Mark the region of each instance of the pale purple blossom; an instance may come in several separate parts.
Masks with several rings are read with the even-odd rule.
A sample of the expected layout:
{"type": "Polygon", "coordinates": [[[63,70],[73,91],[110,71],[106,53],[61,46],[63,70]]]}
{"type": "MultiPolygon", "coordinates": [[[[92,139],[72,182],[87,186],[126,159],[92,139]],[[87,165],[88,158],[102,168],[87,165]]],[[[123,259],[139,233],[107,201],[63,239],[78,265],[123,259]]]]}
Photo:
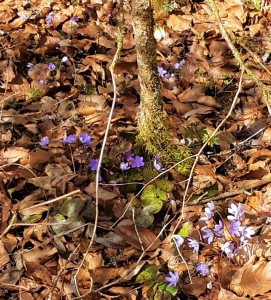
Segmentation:
{"type": "Polygon", "coordinates": [[[52,24],[53,22],[54,12],[50,12],[47,16],[45,20],[46,23],[48,24],[52,24]]]}
{"type": "Polygon", "coordinates": [[[126,170],[130,169],[129,164],[130,163],[121,162],[120,164],[120,168],[122,171],[126,171],[126,170]]]}
{"type": "Polygon", "coordinates": [[[185,63],[185,60],[184,59],[182,60],[178,63],[175,63],[174,68],[177,69],[181,68],[185,63]]]}
{"type": "Polygon", "coordinates": [[[39,84],[43,85],[44,84],[44,80],[39,80],[39,84]]]}
{"type": "Polygon", "coordinates": [[[209,244],[213,242],[214,238],[214,234],[213,231],[208,228],[204,227],[206,228],[202,228],[201,231],[205,233],[205,235],[203,235],[203,239],[204,238],[208,239],[207,243],[209,244]]]}
{"type": "Polygon", "coordinates": [[[64,63],[65,63],[69,60],[67,56],[65,56],[60,60],[64,63]]]}
{"type": "Polygon", "coordinates": [[[128,161],[130,161],[134,158],[134,154],[130,151],[129,151],[125,153],[124,154],[124,159],[128,161]]]}
{"type": "Polygon", "coordinates": [[[164,67],[158,67],[158,73],[160,78],[164,77],[164,75],[168,72],[162,68],[164,67]]]}
{"type": "Polygon", "coordinates": [[[33,70],[34,64],[33,64],[30,62],[27,63],[27,68],[29,68],[29,71],[33,70]]]}
{"type": "Polygon", "coordinates": [[[68,136],[64,136],[62,139],[62,142],[68,144],[72,144],[76,142],[76,135],[74,134],[72,134],[68,136]]]}
{"type": "Polygon", "coordinates": [[[207,203],[207,207],[205,209],[205,217],[202,217],[201,220],[206,221],[210,220],[211,219],[212,219],[215,208],[215,206],[212,200],[211,202],[207,203]]]}
{"type": "Polygon", "coordinates": [[[230,258],[232,258],[234,255],[233,250],[234,252],[234,244],[230,241],[228,241],[221,246],[221,251],[225,252],[226,255],[230,258]]]}
{"type": "Polygon", "coordinates": [[[83,133],[79,135],[79,140],[82,144],[86,146],[90,146],[92,144],[90,135],[87,134],[87,133],[83,133]]]}
{"type": "Polygon", "coordinates": [[[78,22],[79,18],[76,16],[74,16],[70,19],[74,22],[78,22]]]}
{"type": "Polygon", "coordinates": [[[219,220],[219,224],[216,224],[213,230],[217,237],[222,237],[224,234],[223,224],[221,220],[219,220]]]}
{"type": "Polygon", "coordinates": [[[247,238],[248,239],[251,239],[251,235],[254,235],[255,233],[255,232],[251,226],[247,227],[249,226],[244,226],[243,228],[242,226],[241,233],[241,242],[245,242],[247,238]]]}
{"type": "Polygon", "coordinates": [[[91,159],[89,166],[92,172],[93,171],[97,171],[98,163],[98,159],[91,159]]]}
{"type": "Polygon", "coordinates": [[[165,77],[168,81],[170,78],[175,76],[174,73],[167,73],[166,72],[165,77]]]}
{"type": "Polygon", "coordinates": [[[182,236],[178,235],[173,235],[172,237],[175,242],[177,247],[180,247],[184,242],[184,238],[182,236]]]}
{"type": "Polygon", "coordinates": [[[196,269],[199,273],[203,276],[207,275],[209,272],[209,268],[207,264],[203,262],[201,262],[197,264],[196,269]]]}
{"type": "Polygon", "coordinates": [[[153,165],[154,163],[154,168],[158,171],[162,171],[162,167],[161,163],[158,162],[158,159],[162,156],[160,155],[155,155],[153,165]]]}
{"type": "Polygon", "coordinates": [[[238,204],[238,207],[236,204],[232,203],[230,207],[228,208],[228,212],[233,216],[227,216],[228,220],[232,221],[235,220],[242,220],[244,217],[244,211],[241,203],[238,204]]]}
{"type": "Polygon", "coordinates": [[[165,280],[169,283],[168,286],[172,286],[176,287],[177,284],[179,279],[179,276],[177,271],[172,272],[170,271],[169,273],[170,277],[165,277],[165,280]]]}
{"type": "Polygon", "coordinates": [[[196,240],[188,238],[188,246],[193,249],[193,253],[198,253],[199,249],[199,244],[196,240]]]}
{"type": "Polygon", "coordinates": [[[47,146],[49,144],[49,140],[48,136],[44,136],[43,139],[42,137],[39,143],[40,146],[47,146]]]}
{"type": "Polygon", "coordinates": [[[54,71],[56,68],[55,63],[54,65],[51,61],[48,65],[48,70],[50,71],[54,71]]]}
{"type": "Polygon", "coordinates": [[[233,220],[230,225],[229,227],[229,231],[231,235],[237,235],[235,236],[240,237],[240,232],[242,229],[241,222],[239,221],[233,220]]]}
{"type": "Polygon", "coordinates": [[[131,163],[132,163],[131,167],[133,168],[137,168],[145,166],[144,165],[143,157],[137,156],[136,157],[131,159],[131,163]]]}
{"type": "Polygon", "coordinates": [[[22,13],[18,16],[23,20],[27,20],[27,16],[23,13],[22,13]]]}

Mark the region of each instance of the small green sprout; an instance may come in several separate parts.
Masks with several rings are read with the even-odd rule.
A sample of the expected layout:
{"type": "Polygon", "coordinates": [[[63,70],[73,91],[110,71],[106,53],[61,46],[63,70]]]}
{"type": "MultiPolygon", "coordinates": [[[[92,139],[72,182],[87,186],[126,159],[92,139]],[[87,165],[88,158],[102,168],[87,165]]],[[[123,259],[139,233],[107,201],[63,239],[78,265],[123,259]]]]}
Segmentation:
{"type": "Polygon", "coordinates": [[[38,89],[30,89],[28,92],[28,97],[33,100],[37,99],[40,95],[41,93],[42,92],[38,89]]]}
{"type": "MultiPolygon", "coordinates": [[[[213,136],[208,143],[208,147],[209,145],[212,149],[215,145],[218,145],[218,140],[217,136],[213,136]]],[[[201,137],[203,143],[204,143],[208,140],[211,135],[212,134],[206,131],[203,135],[202,138],[201,137]]]]}

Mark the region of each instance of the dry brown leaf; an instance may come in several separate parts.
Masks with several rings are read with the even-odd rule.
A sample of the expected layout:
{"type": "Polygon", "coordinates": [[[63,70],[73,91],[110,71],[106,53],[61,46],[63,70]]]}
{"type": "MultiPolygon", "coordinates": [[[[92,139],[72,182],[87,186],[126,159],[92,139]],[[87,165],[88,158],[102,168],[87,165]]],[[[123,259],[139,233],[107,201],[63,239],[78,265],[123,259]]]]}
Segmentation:
{"type": "Polygon", "coordinates": [[[10,147],[4,151],[4,149],[1,150],[0,155],[0,160],[2,160],[4,165],[6,163],[11,164],[15,162],[19,162],[20,164],[24,165],[28,164],[29,160],[29,149],[26,149],[22,147],[10,147]]]}
{"type": "MultiPolygon", "coordinates": [[[[100,200],[106,201],[111,200],[118,196],[118,195],[113,192],[106,190],[101,187],[99,187],[98,190],[98,195],[100,200]]],[[[96,194],[96,190],[95,183],[93,182],[91,182],[84,190],[88,195],[93,196],[96,194]]]]}
{"type": "Polygon", "coordinates": [[[62,27],[62,30],[69,35],[71,35],[75,33],[79,27],[79,25],[75,22],[71,20],[69,20],[65,22],[62,27]]]}
{"type": "Polygon", "coordinates": [[[98,243],[99,243],[105,246],[118,249],[122,249],[126,247],[127,245],[127,244],[120,236],[113,232],[111,232],[109,233],[103,237],[99,237],[95,238],[95,242],[98,243]]]}
{"type": "Polygon", "coordinates": [[[180,32],[184,31],[188,29],[190,29],[191,25],[191,21],[189,20],[184,19],[184,17],[183,16],[179,16],[174,14],[172,14],[169,17],[168,21],[167,19],[167,25],[170,27],[172,27],[172,29],[180,32]]]}
{"type": "Polygon", "coordinates": [[[8,252],[6,250],[2,241],[0,241],[0,268],[3,269],[3,266],[9,262],[10,260],[10,256],[8,252]]]}
{"type": "Polygon", "coordinates": [[[115,268],[103,267],[99,267],[101,268],[97,268],[93,271],[92,276],[93,282],[102,284],[103,285],[107,284],[110,279],[113,279],[119,276],[119,269],[115,268]]]}
{"type": "Polygon", "coordinates": [[[25,260],[29,263],[34,263],[43,264],[52,258],[53,258],[56,253],[58,253],[58,251],[55,247],[51,247],[53,248],[45,250],[29,251],[22,253],[22,257],[24,261],[25,260]]]}
{"type": "Polygon", "coordinates": [[[54,154],[49,151],[43,150],[44,149],[37,148],[35,152],[30,152],[30,159],[29,163],[32,168],[37,169],[43,168],[43,164],[47,162],[49,162],[50,159],[53,155],[54,154]]]}
{"type": "Polygon", "coordinates": [[[246,264],[237,271],[234,274],[230,285],[230,289],[235,292],[237,292],[240,296],[240,291],[242,291],[244,295],[248,295],[252,297],[258,294],[260,295],[270,291],[271,287],[270,282],[271,284],[271,261],[255,261],[257,260],[256,256],[252,256],[246,264]]]}
{"type": "Polygon", "coordinates": [[[52,285],[52,275],[51,275],[46,267],[37,263],[32,262],[30,263],[26,261],[25,260],[26,274],[26,275],[34,277],[38,282],[41,282],[50,286],[52,285]]]}
{"type": "Polygon", "coordinates": [[[7,222],[10,216],[11,202],[11,201],[6,195],[1,192],[0,193],[0,205],[1,209],[0,214],[0,235],[5,230],[7,226],[7,222]]]}
{"type": "Polygon", "coordinates": [[[97,268],[102,266],[103,262],[103,257],[101,253],[89,253],[84,257],[84,261],[86,262],[85,266],[90,270],[95,270],[97,268]]]}
{"type": "MultiPolygon", "coordinates": [[[[123,239],[125,241],[129,244],[133,246],[138,250],[142,250],[137,234],[135,230],[134,225],[124,225],[123,227],[121,222],[118,227],[115,230],[123,239]]],[[[149,251],[155,250],[161,243],[161,239],[156,239],[156,235],[147,229],[143,228],[137,228],[138,233],[142,243],[144,249],[147,249],[152,243],[154,244],[150,247],[149,251]]]]}

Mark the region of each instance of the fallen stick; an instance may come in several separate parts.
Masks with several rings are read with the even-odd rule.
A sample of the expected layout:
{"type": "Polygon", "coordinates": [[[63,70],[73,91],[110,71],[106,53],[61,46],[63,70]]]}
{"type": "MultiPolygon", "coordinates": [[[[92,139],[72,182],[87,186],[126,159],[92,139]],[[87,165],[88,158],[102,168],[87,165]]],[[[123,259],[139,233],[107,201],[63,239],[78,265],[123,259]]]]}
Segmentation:
{"type": "Polygon", "coordinates": [[[207,203],[211,201],[216,201],[230,197],[242,194],[248,194],[249,192],[249,190],[254,189],[261,186],[265,185],[271,182],[271,177],[269,174],[269,176],[256,182],[249,184],[245,184],[243,188],[241,189],[237,189],[226,192],[214,197],[209,198],[197,201],[189,202],[188,201],[187,206],[193,206],[199,204],[203,204],[207,203]]]}

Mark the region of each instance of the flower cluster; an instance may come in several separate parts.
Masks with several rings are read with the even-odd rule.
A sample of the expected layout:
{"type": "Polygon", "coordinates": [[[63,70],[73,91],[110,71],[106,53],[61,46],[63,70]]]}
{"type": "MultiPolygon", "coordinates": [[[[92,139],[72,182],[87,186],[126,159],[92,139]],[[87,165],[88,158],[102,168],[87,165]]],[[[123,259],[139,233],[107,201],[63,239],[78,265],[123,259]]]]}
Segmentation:
{"type": "Polygon", "coordinates": [[[136,156],[130,151],[129,151],[124,154],[124,160],[125,158],[126,162],[121,162],[120,165],[120,169],[123,171],[125,171],[131,168],[139,168],[144,166],[144,158],[140,156],[136,156]]]}
{"type": "MultiPolygon", "coordinates": [[[[230,234],[233,238],[238,238],[241,243],[248,243],[248,239],[251,239],[251,236],[255,233],[251,226],[244,226],[242,225],[245,219],[245,214],[241,203],[237,204],[232,203],[228,209],[228,214],[227,219],[231,222],[228,229],[230,234]]],[[[225,240],[224,230],[224,226],[221,220],[219,220],[218,224],[214,224],[214,228],[208,228],[211,226],[206,226],[201,229],[203,233],[203,238],[206,239],[208,244],[211,244],[214,240],[218,238],[225,242],[221,246],[221,250],[230,258],[234,257],[234,255],[238,253],[238,248],[233,241],[225,240]]],[[[215,207],[213,202],[209,202],[206,207],[204,211],[205,216],[200,219],[204,221],[209,225],[211,220],[213,223],[213,216],[215,211],[215,207]]]]}
{"type": "MultiPolygon", "coordinates": [[[[84,145],[85,146],[90,146],[92,143],[90,135],[87,134],[87,133],[83,133],[79,135],[79,139],[80,143],[84,145]]],[[[75,134],[70,134],[72,135],[64,136],[61,141],[66,144],[73,144],[76,142],[77,138],[75,134]]],[[[49,140],[48,136],[42,137],[39,143],[41,146],[45,146],[49,144],[49,140]]]]}
{"type": "MultiPolygon", "coordinates": [[[[48,70],[50,71],[54,71],[56,69],[56,65],[54,63],[50,62],[48,64],[48,70]]],[[[29,71],[33,70],[34,66],[34,64],[30,62],[27,63],[27,68],[29,68],[29,71]]],[[[69,60],[70,59],[66,56],[64,56],[63,58],[62,56],[61,62],[64,63],[68,62],[69,60]]]]}
{"type": "MultiPolygon", "coordinates": [[[[162,67],[158,67],[157,70],[158,68],[158,73],[160,78],[163,78],[164,77],[169,80],[171,78],[169,77],[173,77],[176,75],[172,72],[173,73],[168,72],[162,67]]],[[[185,63],[185,62],[184,58],[183,60],[179,61],[181,62],[175,63],[174,68],[176,70],[180,69],[185,63]]]]}

